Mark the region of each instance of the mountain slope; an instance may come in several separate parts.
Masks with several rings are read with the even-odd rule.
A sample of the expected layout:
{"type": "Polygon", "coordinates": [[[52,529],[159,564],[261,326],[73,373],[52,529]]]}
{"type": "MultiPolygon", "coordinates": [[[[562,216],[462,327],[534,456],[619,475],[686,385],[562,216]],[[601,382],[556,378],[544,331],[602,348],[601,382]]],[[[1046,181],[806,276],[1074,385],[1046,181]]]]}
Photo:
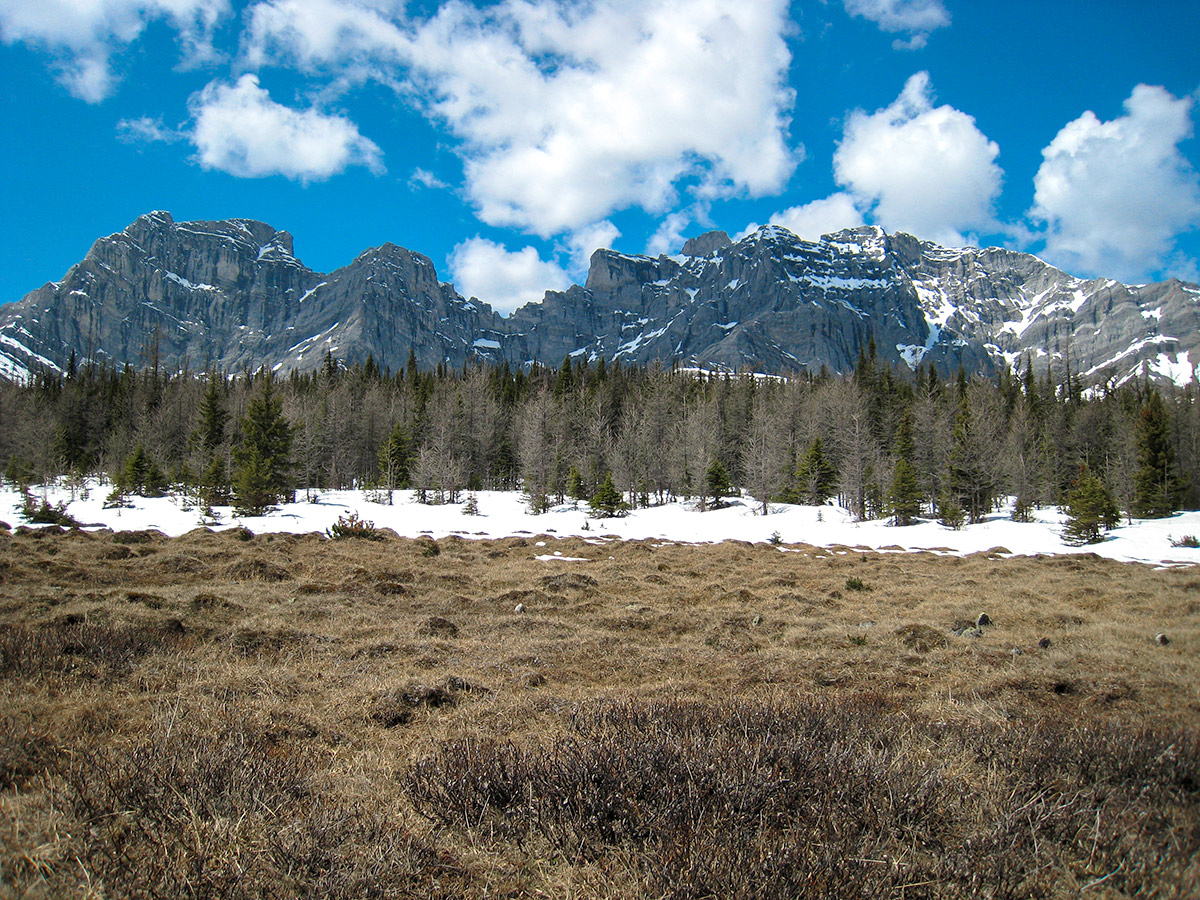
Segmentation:
{"type": "Polygon", "coordinates": [[[251,220],[177,223],[165,212],[140,217],[124,231],[97,240],[85,258],[64,276],[0,311],[0,375],[21,379],[40,367],[62,369],[70,357],[193,369],[315,369],[328,350],[340,358],[399,369],[413,348],[423,368],[475,359],[519,365],[535,359],[555,365],[565,356],[778,372],[821,368],[847,372],[872,337],[883,360],[914,368],[922,362],[987,374],[1029,356],[1040,370],[1051,358],[1091,377],[1124,380],[1148,368],[1158,377],[1189,381],[1200,358],[1200,287],[1175,281],[1133,287],[1107,279],[1078,280],[1030,255],[999,249],[951,249],[870,227],[842,231],[812,243],[771,225],[735,242],[721,231],[689,240],[680,256],[652,258],[599,249],[592,257],[587,281],[500,318],[486,303],[462,297],[438,276],[429,258],[390,244],[366,251],[348,265],[330,274],[314,273],[294,256],[291,235],[251,220]]]}

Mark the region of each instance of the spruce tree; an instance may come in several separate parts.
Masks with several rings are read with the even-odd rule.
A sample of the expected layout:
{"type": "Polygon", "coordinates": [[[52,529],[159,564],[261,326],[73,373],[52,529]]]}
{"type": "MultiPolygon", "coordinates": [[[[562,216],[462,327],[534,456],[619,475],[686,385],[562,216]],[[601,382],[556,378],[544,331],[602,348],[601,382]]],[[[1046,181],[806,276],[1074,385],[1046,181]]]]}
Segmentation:
{"type": "Polygon", "coordinates": [[[272,379],[269,374],[262,377],[260,388],[251,399],[241,426],[241,439],[233,452],[235,467],[233,482],[235,507],[239,515],[260,515],[286,497],[292,489],[292,463],[291,458],[292,428],[282,413],[282,403],[274,394],[272,379]]]}
{"type": "Polygon", "coordinates": [[[922,500],[922,493],[915,469],[907,459],[901,457],[895,464],[892,481],[887,498],[887,507],[895,525],[904,526],[915,524],[921,512],[922,500]]]}
{"type": "Polygon", "coordinates": [[[1119,519],[1119,511],[1111,494],[1103,480],[1089,470],[1085,463],[1073,488],[1067,496],[1065,510],[1069,518],[1064,526],[1063,537],[1068,543],[1077,544],[1097,543],[1104,540],[1101,529],[1108,530],[1115,526],[1119,519]]]}
{"type": "Polygon", "coordinates": [[[837,468],[825,454],[821,437],[816,437],[798,464],[795,473],[795,486],[792,492],[792,499],[796,502],[811,505],[821,505],[835,492],[838,474],[837,468]]]}
{"type": "Polygon", "coordinates": [[[217,376],[212,376],[208,382],[208,386],[199,406],[199,420],[192,438],[204,454],[210,455],[218,451],[223,445],[225,438],[225,431],[229,416],[225,406],[224,394],[217,376]]]}
{"type": "Polygon", "coordinates": [[[1175,469],[1174,449],[1171,443],[1169,415],[1157,391],[1152,390],[1139,413],[1135,428],[1135,437],[1137,449],[1137,467],[1135,483],[1134,515],[1147,518],[1159,518],[1168,516],[1174,511],[1178,485],[1175,469]]]}
{"type": "Polygon", "coordinates": [[[719,508],[723,498],[730,495],[733,491],[727,471],[719,459],[714,458],[705,473],[705,492],[707,497],[711,497],[714,507],[719,508]]]}
{"type": "Polygon", "coordinates": [[[628,507],[615,485],[611,472],[607,472],[604,479],[590,501],[590,506],[595,516],[602,518],[616,517],[624,514],[628,507]]]}

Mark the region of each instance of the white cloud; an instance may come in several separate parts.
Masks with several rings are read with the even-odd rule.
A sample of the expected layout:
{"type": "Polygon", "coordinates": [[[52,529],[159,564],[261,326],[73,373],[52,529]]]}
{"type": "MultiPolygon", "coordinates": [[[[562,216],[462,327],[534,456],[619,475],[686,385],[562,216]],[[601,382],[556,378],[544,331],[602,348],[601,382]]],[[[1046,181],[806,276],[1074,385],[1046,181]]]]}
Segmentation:
{"type": "Polygon", "coordinates": [[[1137,280],[1161,270],[1189,272],[1187,261],[1172,255],[1177,234],[1200,223],[1200,176],[1178,149],[1178,144],[1192,135],[1192,98],[1176,98],[1162,87],[1138,85],[1124,104],[1126,114],[1104,123],[1091,110],[1066,125],[1043,151],[1043,162],[1036,174],[1034,204],[1029,216],[1046,227],[1045,258],[1073,271],[1137,280]]]}
{"type": "Polygon", "coordinates": [[[461,142],[467,193],[483,221],[500,226],[516,226],[546,237],[583,228],[619,209],[640,207],[655,213],[669,210],[683,189],[705,198],[741,193],[760,196],[783,187],[799,155],[787,146],[787,114],[794,97],[786,82],[790,55],[783,37],[788,25],[788,0],[733,4],[718,0],[597,0],[584,4],[542,0],[506,0],[483,9],[451,0],[426,21],[406,21],[396,4],[375,0],[273,0],[255,7],[244,55],[249,64],[284,63],[316,71],[348,66],[356,77],[376,77],[422,103],[427,114],[443,122],[461,142]]]}
{"type": "Polygon", "coordinates": [[[836,180],[852,194],[858,208],[871,209],[874,220],[888,230],[902,230],[949,245],[964,243],[964,230],[997,228],[992,205],[1000,191],[1003,172],[995,162],[1000,149],[977,128],[974,118],[947,105],[933,107],[927,72],[920,72],[910,77],[895,103],[870,115],[860,109],[851,113],[833,160],[836,180]]]}
{"type": "Polygon", "coordinates": [[[812,241],[818,241],[822,235],[862,225],[864,220],[851,195],[841,192],[774,214],[769,219],[770,224],[785,227],[800,237],[812,241]]]}
{"type": "Polygon", "coordinates": [[[950,14],[940,0],[843,0],[846,11],[851,15],[863,17],[873,22],[888,33],[909,32],[913,36],[907,41],[896,41],[893,46],[899,49],[920,49],[926,45],[928,32],[950,25],[950,14]]]}
{"type": "Polygon", "coordinates": [[[298,111],[274,102],[255,76],[247,73],[233,85],[212,83],[191,98],[190,106],[195,122],[188,136],[197,149],[197,159],[204,168],[217,169],[241,177],[261,177],[277,174],[304,182],[326,179],[352,165],[364,165],[374,172],[382,172],[381,151],[372,141],[360,135],[356,126],[349,119],[311,109],[298,111]]]}
{"type": "Polygon", "coordinates": [[[666,216],[656,231],[649,240],[645,251],[648,255],[655,256],[665,254],[669,255],[679,253],[686,240],[684,231],[693,220],[693,216],[687,212],[677,212],[666,216]]]}
{"type": "Polygon", "coordinates": [[[186,61],[193,63],[213,56],[212,31],[218,21],[229,12],[228,0],[5,0],[0,6],[0,38],[6,43],[26,43],[50,52],[61,81],[71,93],[88,102],[100,102],[112,93],[116,80],[111,69],[111,57],[136,40],[151,22],[164,19],[178,32],[186,61]]]}
{"type": "Polygon", "coordinates": [[[589,269],[590,256],[597,249],[611,249],[621,233],[610,221],[604,220],[577,230],[570,234],[566,241],[566,249],[570,257],[568,272],[581,284],[589,269]]]}
{"type": "Polygon", "coordinates": [[[441,190],[449,188],[448,184],[433,173],[423,168],[415,168],[409,179],[409,186],[414,187],[441,190]]]}
{"type": "Polygon", "coordinates": [[[569,275],[557,263],[543,261],[534,247],[526,247],[519,251],[510,252],[502,245],[478,236],[458,244],[448,257],[448,267],[452,273],[457,290],[465,296],[478,298],[488,303],[501,314],[508,314],[527,302],[541,300],[546,290],[564,290],[572,284],[569,275]]]}
{"type": "Polygon", "coordinates": [[[172,143],[185,139],[186,135],[179,130],[166,127],[160,117],[154,118],[144,116],[136,119],[124,119],[119,121],[116,126],[118,139],[128,143],[150,143],[157,142],[172,143]]]}
{"type": "Polygon", "coordinates": [[[242,41],[242,63],[253,68],[269,65],[288,65],[311,71],[322,70],[335,63],[342,77],[361,80],[372,76],[388,82],[402,52],[412,43],[396,20],[403,22],[403,3],[384,0],[269,0],[251,7],[242,41]]]}

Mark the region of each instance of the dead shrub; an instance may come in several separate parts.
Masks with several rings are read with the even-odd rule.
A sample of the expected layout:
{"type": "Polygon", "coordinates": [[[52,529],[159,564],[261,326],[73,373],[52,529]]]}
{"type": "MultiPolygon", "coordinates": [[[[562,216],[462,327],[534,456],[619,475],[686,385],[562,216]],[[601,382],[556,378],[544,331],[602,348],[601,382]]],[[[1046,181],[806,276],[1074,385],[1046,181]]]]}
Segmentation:
{"type": "Polygon", "coordinates": [[[583,706],[571,718],[569,735],[553,744],[451,740],[402,774],[402,786],[420,812],[434,821],[501,846],[547,848],[570,859],[628,866],[648,895],[673,898],[834,896],[842,898],[915,897],[1062,897],[1075,884],[1107,876],[1111,889],[1130,895],[1175,884],[1181,889],[1161,896],[1185,897],[1200,846],[1200,743],[1196,735],[1071,728],[1050,721],[1035,729],[1024,726],[950,726],[901,715],[879,700],[868,698],[821,704],[600,702],[583,706]],[[929,764],[929,745],[947,759],[976,759],[969,772],[929,764]],[[979,778],[988,771],[1004,771],[1007,779],[979,778]]]}
{"type": "Polygon", "coordinates": [[[282,565],[259,557],[251,557],[238,560],[225,568],[224,574],[228,579],[236,581],[254,581],[277,582],[286,581],[292,579],[292,573],[282,565]]]}

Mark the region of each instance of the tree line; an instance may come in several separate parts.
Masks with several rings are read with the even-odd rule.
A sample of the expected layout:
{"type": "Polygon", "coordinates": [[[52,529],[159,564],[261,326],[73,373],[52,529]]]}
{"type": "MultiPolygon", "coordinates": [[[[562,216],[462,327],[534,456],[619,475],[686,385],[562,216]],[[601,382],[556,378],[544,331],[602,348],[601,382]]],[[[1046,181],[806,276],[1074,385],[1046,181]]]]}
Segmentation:
{"type": "Polygon", "coordinates": [[[522,490],[536,513],[569,499],[590,500],[607,484],[604,509],[647,506],[692,497],[706,506],[742,489],[768,513],[770,502],[839,503],[861,518],[889,517],[901,525],[932,514],[951,524],[980,520],[1013,496],[1018,519],[1040,506],[1063,505],[1082,486],[1102,490],[1106,523],[1114,512],[1149,518],[1200,505],[1200,409],[1196,387],[1153,384],[1148,377],[1093,387],[1069,373],[1004,370],[992,378],[942,373],[930,365],[899,372],[882,363],[868,344],[851,374],[805,373],[784,378],[566,359],[556,368],[534,364],[528,369],[476,366],[419,371],[412,355],[400,372],[383,371],[371,360],[347,367],[329,355],[320,371],[274,376],[268,371],[205,375],[87,364],[0,385],[0,452],[5,479],[20,486],[100,475],[114,484],[114,503],[127,493],[190,491],[201,504],[259,511],[299,493],[355,487],[369,489],[383,503],[398,489],[413,489],[424,503],[457,503],[476,490],[522,490]]]}

